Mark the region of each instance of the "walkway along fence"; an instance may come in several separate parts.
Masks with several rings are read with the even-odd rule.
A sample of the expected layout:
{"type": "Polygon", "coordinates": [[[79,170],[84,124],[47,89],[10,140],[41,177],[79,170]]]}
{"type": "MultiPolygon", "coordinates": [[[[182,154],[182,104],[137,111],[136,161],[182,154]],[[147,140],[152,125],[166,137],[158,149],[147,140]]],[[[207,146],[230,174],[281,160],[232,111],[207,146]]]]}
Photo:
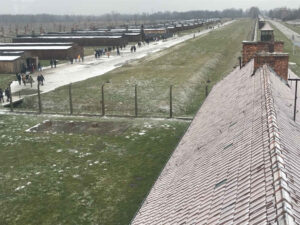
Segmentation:
{"type": "MultiPolygon", "coordinates": [[[[210,89],[210,83],[189,84],[185,87],[156,85],[155,86],[133,85],[117,85],[108,83],[100,85],[99,90],[92,90],[92,94],[87,90],[83,90],[71,84],[64,88],[48,93],[42,94],[38,85],[36,96],[24,97],[23,103],[17,106],[11,101],[10,106],[11,111],[22,112],[35,112],[41,114],[83,115],[111,116],[122,117],[134,117],[181,118],[183,117],[192,118],[197,111],[208,94],[210,89]]],[[[18,93],[21,99],[21,93],[18,93]]]]}

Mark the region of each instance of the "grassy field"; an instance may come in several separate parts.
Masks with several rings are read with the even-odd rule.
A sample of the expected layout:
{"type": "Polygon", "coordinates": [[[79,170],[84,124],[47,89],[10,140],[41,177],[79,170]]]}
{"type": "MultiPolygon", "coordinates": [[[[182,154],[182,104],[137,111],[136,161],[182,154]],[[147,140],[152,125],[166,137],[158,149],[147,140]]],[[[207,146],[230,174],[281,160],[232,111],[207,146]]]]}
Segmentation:
{"type": "MultiPolygon", "coordinates": [[[[252,32],[253,20],[241,20],[227,26],[220,30],[216,30],[203,37],[196,38],[161,52],[159,52],[141,60],[132,62],[107,74],[81,82],[72,85],[73,101],[74,113],[101,113],[101,85],[105,83],[105,102],[107,114],[114,115],[134,115],[134,86],[137,85],[138,99],[138,111],[140,116],[154,116],[167,117],[169,114],[169,87],[173,84],[173,110],[175,116],[193,116],[205,98],[205,82],[210,79],[209,89],[225,75],[229,73],[238,62],[237,58],[240,54],[242,40],[246,40],[250,38],[252,32]]],[[[68,112],[69,108],[68,87],[66,86],[49,93],[42,95],[43,109],[48,112],[68,112]]],[[[37,97],[25,98],[24,104],[21,107],[22,110],[37,110],[37,97]]]]}
{"type": "Polygon", "coordinates": [[[272,26],[274,29],[275,40],[285,41],[284,42],[284,52],[290,53],[289,54],[289,61],[292,62],[296,63],[296,65],[290,66],[290,70],[291,68],[293,72],[299,75],[300,75],[300,48],[296,46],[295,47],[295,55],[293,55],[293,46],[292,41],[288,39],[285,35],[274,26],[272,24],[272,26]]]}
{"type": "Polygon", "coordinates": [[[282,22],[283,24],[284,25],[291,29],[292,30],[293,30],[299,34],[300,36],[300,25],[293,25],[288,23],[282,22]]]}
{"type": "Polygon", "coordinates": [[[2,88],[2,90],[3,90],[8,87],[9,83],[12,81],[16,80],[16,75],[12,74],[0,74],[0,88],[2,88]]]}
{"type": "Polygon", "coordinates": [[[45,131],[32,132],[24,132],[29,128],[49,118],[30,116],[6,116],[0,115],[0,209],[0,225],[12,224],[19,225],[87,224],[110,225],[121,225],[128,224],[152,185],[182,135],[189,124],[188,122],[164,121],[129,120],[121,119],[112,120],[61,118],[50,118],[60,124],[68,121],[72,123],[92,123],[91,127],[84,129],[74,126],[67,130],[58,127],[45,131]]]}

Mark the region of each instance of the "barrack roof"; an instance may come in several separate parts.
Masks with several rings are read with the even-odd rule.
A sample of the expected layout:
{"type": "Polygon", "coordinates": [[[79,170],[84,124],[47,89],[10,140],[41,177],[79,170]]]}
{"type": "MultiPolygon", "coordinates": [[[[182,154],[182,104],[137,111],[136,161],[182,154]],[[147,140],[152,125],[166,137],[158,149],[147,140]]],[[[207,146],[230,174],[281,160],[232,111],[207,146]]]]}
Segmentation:
{"type": "Polygon", "coordinates": [[[122,36],[87,36],[81,35],[83,36],[37,36],[33,37],[31,36],[23,37],[19,37],[15,39],[25,39],[23,40],[36,38],[39,39],[96,39],[94,38],[103,39],[115,39],[122,38],[122,36]]]}
{"type": "Polygon", "coordinates": [[[0,54],[0,62],[3,61],[14,61],[20,58],[22,56],[1,56],[0,54]]]}
{"type": "Polygon", "coordinates": [[[264,23],[266,24],[261,28],[261,31],[273,31],[273,29],[268,23],[264,23]]]}
{"type": "Polygon", "coordinates": [[[256,71],[255,76],[250,76],[253,72],[253,60],[241,69],[237,68],[214,87],[206,100],[196,115],[188,130],[173,153],[132,222],[133,225],[166,224],[205,224],[209,225],[220,224],[300,224],[300,118],[297,122],[293,122],[293,111],[294,89],[287,86],[271,69],[266,66],[256,71]]]}
{"type": "Polygon", "coordinates": [[[71,42],[47,42],[49,43],[44,42],[40,43],[42,42],[26,42],[22,43],[0,43],[0,46],[35,46],[39,45],[37,46],[50,45],[52,46],[57,45],[64,45],[64,46],[68,45],[72,45],[75,43],[71,42]]]}
{"type": "Polygon", "coordinates": [[[67,50],[73,47],[71,46],[0,46],[0,51],[18,51],[35,50],[67,50]]]}

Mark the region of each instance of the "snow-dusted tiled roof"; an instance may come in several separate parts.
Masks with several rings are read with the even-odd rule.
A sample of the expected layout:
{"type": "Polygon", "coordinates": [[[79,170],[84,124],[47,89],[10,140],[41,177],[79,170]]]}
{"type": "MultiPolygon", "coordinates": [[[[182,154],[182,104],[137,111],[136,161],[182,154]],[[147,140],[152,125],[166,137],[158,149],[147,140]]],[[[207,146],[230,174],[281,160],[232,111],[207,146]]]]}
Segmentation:
{"type": "Polygon", "coordinates": [[[256,71],[255,75],[251,76],[253,69],[253,60],[241,69],[237,68],[230,74],[215,86],[202,106],[191,125],[172,155],[132,222],[135,225],[162,224],[195,224],[199,225],[230,224],[300,224],[300,117],[297,123],[293,121],[293,104],[294,90],[288,86],[266,66],[256,71]]]}
{"type": "Polygon", "coordinates": [[[71,45],[75,43],[69,42],[48,42],[50,43],[41,42],[43,43],[39,42],[30,42],[28,43],[24,42],[26,43],[0,43],[0,46],[38,46],[36,45],[40,46],[49,45],[55,46],[58,45],[62,45],[66,46],[67,45],[71,45]]]}
{"type": "Polygon", "coordinates": [[[16,39],[25,39],[23,40],[35,38],[40,39],[93,39],[97,38],[102,39],[115,39],[122,38],[122,36],[37,36],[35,37],[28,36],[24,37],[19,37],[16,39]]]}
{"type": "Polygon", "coordinates": [[[0,62],[3,61],[14,61],[20,58],[20,56],[0,56],[0,62]]]}
{"type": "Polygon", "coordinates": [[[72,46],[0,46],[0,51],[18,51],[35,50],[66,50],[72,48],[72,46]]]}
{"type": "Polygon", "coordinates": [[[264,23],[266,24],[261,28],[261,31],[273,31],[274,30],[268,23],[264,23]]]}

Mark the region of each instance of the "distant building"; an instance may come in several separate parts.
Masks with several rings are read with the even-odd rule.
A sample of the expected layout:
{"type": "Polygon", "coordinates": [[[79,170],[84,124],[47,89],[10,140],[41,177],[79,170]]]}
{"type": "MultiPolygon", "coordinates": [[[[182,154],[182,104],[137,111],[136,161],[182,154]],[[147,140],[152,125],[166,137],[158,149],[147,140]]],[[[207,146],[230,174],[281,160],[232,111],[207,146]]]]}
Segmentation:
{"type": "Polygon", "coordinates": [[[23,57],[22,56],[6,55],[0,55],[0,74],[5,74],[16,73],[21,72],[22,68],[22,64],[23,66],[25,63],[25,61],[23,57]]]}

